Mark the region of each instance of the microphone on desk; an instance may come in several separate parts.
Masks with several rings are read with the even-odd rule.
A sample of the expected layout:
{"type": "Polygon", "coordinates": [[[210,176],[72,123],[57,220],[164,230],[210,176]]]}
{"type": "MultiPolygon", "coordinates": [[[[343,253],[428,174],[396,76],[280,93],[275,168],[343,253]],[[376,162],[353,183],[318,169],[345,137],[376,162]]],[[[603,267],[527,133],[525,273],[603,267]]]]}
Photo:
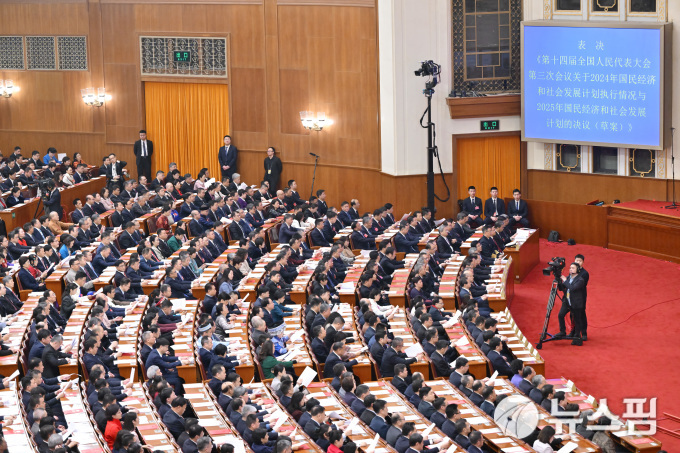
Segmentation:
{"type": "Polygon", "coordinates": [[[318,154],[312,153],[310,152],[309,154],[312,156],[319,158],[321,156],[316,155],[318,154]]]}

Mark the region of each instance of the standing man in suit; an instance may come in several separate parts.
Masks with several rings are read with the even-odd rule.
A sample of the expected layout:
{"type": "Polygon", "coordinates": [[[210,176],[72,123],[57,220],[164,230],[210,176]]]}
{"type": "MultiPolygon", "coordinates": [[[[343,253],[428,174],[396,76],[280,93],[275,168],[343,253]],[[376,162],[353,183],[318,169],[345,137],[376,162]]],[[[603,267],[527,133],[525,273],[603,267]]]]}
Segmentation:
{"type": "Polygon", "coordinates": [[[587,339],[587,315],[586,311],[587,305],[587,287],[589,280],[589,275],[588,271],[584,269],[584,256],[581,254],[576,254],[574,261],[580,266],[579,274],[585,283],[584,295],[583,321],[583,325],[582,338],[585,342],[587,339]]]}
{"type": "Polygon", "coordinates": [[[463,200],[463,211],[468,212],[468,223],[470,227],[475,228],[481,225],[482,222],[480,217],[482,213],[482,202],[480,198],[476,198],[476,190],[475,186],[469,186],[468,191],[469,197],[463,200]]]}
{"type": "Polygon", "coordinates": [[[586,285],[584,279],[579,273],[580,268],[577,263],[571,263],[569,270],[569,276],[562,276],[558,288],[565,292],[562,302],[562,306],[558,315],[560,331],[556,336],[557,338],[566,336],[566,329],[564,319],[567,313],[571,312],[574,326],[572,345],[582,346],[582,335],[584,331],[585,291],[586,285]]]}
{"type": "Polygon", "coordinates": [[[233,173],[237,171],[237,162],[238,150],[235,146],[231,144],[231,135],[224,135],[224,146],[221,147],[218,152],[218,159],[221,170],[222,178],[227,177],[231,180],[233,173]]]}
{"type": "Polygon", "coordinates": [[[514,201],[509,204],[508,209],[508,214],[510,217],[509,226],[516,228],[518,223],[522,227],[529,228],[528,213],[528,206],[525,200],[521,200],[521,191],[518,189],[514,189],[513,194],[514,201]]]}
{"type": "Polygon", "coordinates": [[[134,143],[133,152],[136,157],[136,161],[138,177],[144,176],[148,179],[151,179],[151,159],[153,152],[153,142],[147,139],[147,135],[145,130],[140,130],[139,135],[140,139],[134,143]]]}
{"type": "Polygon", "coordinates": [[[264,160],[264,171],[265,171],[263,180],[269,182],[269,192],[273,197],[277,190],[282,170],[282,163],[280,159],[276,154],[276,151],[274,147],[269,147],[267,150],[267,156],[264,160]]]}
{"type": "Polygon", "coordinates": [[[498,190],[496,187],[492,187],[490,190],[491,197],[485,201],[484,208],[485,224],[494,224],[498,220],[499,216],[506,213],[504,201],[498,198],[498,190]]]}

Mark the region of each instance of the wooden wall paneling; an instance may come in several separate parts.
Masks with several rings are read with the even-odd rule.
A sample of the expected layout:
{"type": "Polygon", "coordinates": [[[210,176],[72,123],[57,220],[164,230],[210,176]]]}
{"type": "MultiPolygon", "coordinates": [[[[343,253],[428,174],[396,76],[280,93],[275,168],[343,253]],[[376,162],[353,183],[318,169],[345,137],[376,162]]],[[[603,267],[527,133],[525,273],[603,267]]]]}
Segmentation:
{"type": "MultiPolygon", "coordinates": [[[[282,149],[280,145],[281,131],[281,118],[280,79],[279,71],[274,71],[270,70],[266,72],[266,114],[267,134],[265,147],[273,146],[277,151],[278,157],[282,159],[282,149]]],[[[265,0],[264,8],[265,42],[265,56],[267,68],[279,68],[279,39],[278,8],[276,0],[265,0]]]]}
{"type": "MultiPolygon", "coordinates": [[[[583,204],[564,203],[531,199],[525,198],[529,208],[529,220],[532,228],[540,228],[540,237],[547,238],[550,231],[555,230],[559,232],[562,240],[573,238],[576,242],[603,247],[607,247],[607,208],[602,206],[591,206],[583,204]]],[[[511,202],[512,197],[505,197],[506,205],[511,202]]]]}
{"type": "Polygon", "coordinates": [[[528,170],[529,186],[528,198],[547,201],[567,201],[571,203],[584,204],[597,199],[610,203],[616,198],[622,202],[640,199],[665,200],[667,195],[667,181],[662,179],[616,176],[537,170],[528,170]]]}
{"type": "MultiPolygon", "coordinates": [[[[264,69],[248,68],[236,68],[232,66],[232,76],[230,79],[230,93],[232,109],[233,114],[230,119],[230,127],[234,134],[238,131],[257,132],[266,132],[267,128],[266,110],[266,74],[264,69]]],[[[234,140],[237,147],[239,146],[237,142],[238,138],[235,136],[234,140]]]]}
{"type": "Polygon", "coordinates": [[[652,257],[658,259],[680,262],[680,218],[666,215],[641,211],[615,206],[606,207],[608,213],[607,217],[608,237],[608,248],[652,257]]]}

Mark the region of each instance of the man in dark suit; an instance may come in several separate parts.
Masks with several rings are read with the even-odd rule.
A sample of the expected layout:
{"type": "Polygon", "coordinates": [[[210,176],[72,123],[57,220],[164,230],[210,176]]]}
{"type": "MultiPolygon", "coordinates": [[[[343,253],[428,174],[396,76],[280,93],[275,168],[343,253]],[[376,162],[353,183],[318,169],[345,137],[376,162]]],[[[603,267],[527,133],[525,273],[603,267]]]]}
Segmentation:
{"type": "Polygon", "coordinates": [[[394,376],[391,383],[402,395],[404,395],[408,387],[410,381],[408,377],[408,369],[405,364],[396,364],[394,371],[394,376]]]}
{"type": "Polygon", "coordinates": [[[324,326],[319,325],[312,328],[312,333],[313,339],[311,344],[312,346],[312,350],[316,358],[319,363],[325,363],[330,352],[325,343],[326,332],[324,326]]]}
{"type": "Polygon", "coordinates": [[[322,424],[326,422],[327,418],[324,407],[320,405],[315,405],[310,411],[311,418],[309,422],[307,422],[303,428],[305,433],[316,442],[319,438],[319,429],[322,424]]]}
{"type": "Polygon", "coordinates": [[[579,274],[580,266],[576,263],[571,263],[569,270],[569,277],[562,276],[558,288],[564,292],[561,308],[558,317],[560,328],[560,332],[556,335],[556,339],[566,336],[566,328],[564,319],[567,313],[571,312],[573,320],[573,338],[572,345],[582,346],[582,335],[584,331],[584,318],[586,295],[586,284],[584,278],[579,274]]]}
{"type": "Polygon", "coordinates": [[[417,362],[418,360],[422,358],[420,354],[416,357],[412,358],[408,358],[405,353],[402,352],[403,346],[403,339],[398,337],[393,339],[390,348],[389,346],[383,355],[383,360],[380,366],[380,371],[383,377],[390,377],[394,376],[394,368],[396,364],[401,363],[407,365],[417,362]]]}
{"type": "Polygon", "coordinates": [[[138,242],[133,236],[135,229],[135,222],[129,221],[124,225],[125,229],[120,236],[118,240],[120,245],[121,249],[126,249],[131,248],[137,246],[138,242]]]}
{"type": "Polygon", "coordinates": [[[481,225],[482,221],[480,217],[482,213],[482,200],[476,197],[476,190],[475,186],[469,186],[468,191],[469,197],[463,200],[463,210],[469,214],[468,219],[468,223],[470,227],[475,228],[481,225]]]}
{"type": "Polygon", "coordinates": [[[291,226],[294,218],[292,214],[284,214],[284,221],[281,225],[279,232],[279,243],[284,244],[288,244],[290,240],[295,233],[299,231],[299,230],[291,226]]]}
{"type": "Polygon", "coordinates": [[[386,422],[386,418],[388,414],[388,410],[386,401],[381,399],[377,399],[373,404],[373,411],[377,414],[371,421],[369,426],[375,433],[379,434],[381,438],[386,439],[387,430],[389,426],[386,422]]]}
{"type": "Polygon", "coordinates": [[[481,432],[477,431],[470,433],[469,438],[470,445],[466,448],[468,453],[482,453],[482,448],[484,444],[484,439],[481,432]]]}
{"type": "Polygon", "coordinates": [[[394,242],[397,252],[410,253],[419,253],[418,246],[418,239],[411,239],[408,235],[409,229],[410,227],[408,223],[403,220],[399,225],[399,231],[394,237],[394,242]]]}
{"type": "Polygon", "coordinates": [[[529,228],[528,213],[528,207],[527,202],[521,199],[521,191],[518,189],[514,189],[513,194],[514,201],[510,202],[508,208],[508,215],[510,216],[509,227],[517,227],[517,223],[520,227],[529,228]]]}
{"type": "MultiPolygon", "coordinates": [[[[333,344],[332,351],[328,356],[324,368],[324,378],[329,378],[333,377],[333,367],[339,363],[343,363],[347,371],[351,371],[353,366],[357,364],[358,360],[345,361],[346,350],[344,341],[338,341],[333,344]]],[[[352,359],[356,355],[349,354],[347,358],[352,359]]]]}
{"type": "Polygon", "coordinates": [[[72,355],[61,351],[60,350],[63,340],[61,335],[55,335],[45,347],[42,354],[42,361],[44,365],[43,378],[47,379],[52,378],[57,378],[60,374],[59,369],[59,365],[65,365],[69,362],[66,359],[72,355]]]}
{"type": "Polygon", "coordinates": [[[138,178],[144,175],[147,179],[151,179],[151,159],[153,152],[153,142],[147,139],[147,135],[145,130],[140,130],[139,133],[140,140],[138,140],[134,143],[133,152],[136,157],[136,161],[138,178]]]}
{"type": "Polygon", "coordinates": [[[439,377],[445,377],[450,376],[452,372],[454,372],[445,356],[446,353],[449,346],[449,342],[445,340],[438,340],[436,344],[436,351],[431,354],[430,358],[435,367],[436,370],[439,377]]]}
{"type": "Polygon", "coordinates": [[[352,229],[353,231],[350,237],[352,242],[353,248],[363,250],[375,250],[375,237],[374,237],[362,229],[362,225],[357,221],[352,222],[352,229]]]}
{"type": "Polygon", "coordinates": [[[63,210],[61,206],[61,195],[58,189],[55,187],[53,182],[48,182],[48,186],[47,197],[42,199],[44,204],[46,213],[54,211],[58,213],[59,219],[63,219],[63,210]]]}
{"type": "Polygon", "coordinates": [[[148,356],[145,365],[147,370],[154,365],[158,366],[165,380],[175,388],[176,394],[183,395],[184,393],[183,385],[184,381],[178,374],[177,367],[185,364],[181,360],[174,356],[167,356],[169,345],[168,339],[163,338],[159,338],[156,343],[155,347],[148,356]]]}
{"type": "Polygon", "coordinates": [[[487,356],[491,362],[495,371],[496,371],[501,375],[511,378],[514,374],[508,363],[506,358],[499,353],[502,349],[502,343],[500,338],[495,336],[489,340],[489,344],[490,350],[487,356]]]}
{"type": "Polygon", "coordinates": [[[499,216],[506,213],[504,201],[498,197],[498,190],[495,186],[490,189],[490,198],[485,201],[484,208],[485,224],[494,224],[498,220],[499,216]]]}
{"type": "Polygon", "coordinates": [[[518,387],[525,395],[529,396],[530,392],[534,387],[531,381],[536,375],[536,374],[532,367],[527,366],[522,369],[522,379],[519,384],[518,387]]]}
{"type": "Polygon", "coordinates": [[[588,271],[584,269],[584,256],[581,254],[577,254],[574,259],[574,262],[578,264],[580,268],[579,272],[579,276],[583,279],[585,284],[584,293],[584,304],[582,314],[583,318],[582,329],[582,340],[587,342],[587,311],[586,313],[587,305],[587,287],[589,280],[589,275],[588,271]]]}
{"type": "Polygon", "coordinates": [[[333,243],[334,238],[338,231],[335,226],[335,224],[337,221],[337,214],[333,211],[329,211],[327,214],[327,218],[323,225],[323,229],[322,230],[325,238],[328,243],[333,243]]]}
{"type": "Polygon", "coordinates": [[[183,416],[189,401],[182,397],[176,397],[171,403],[171,409],[166,412],[165,413],[162,418],[163,423],[174,437],[176,441],[185,430],[186,424],[183,416]]]}
{"type": "Polygon", "coordinates": [[[324,234],[325,223],[328,223],[322,219],[316,219],[315,222],[315,228],[311,232],[311,237],[312,245],[315,246],[326,247],[330,247],[331,245],[324,234]]]}
{"type": "Polygon", "coordinates": [[[218,159],[221,171],[222,178],[227,177],[231,180],[233,173],[237,171],[237,164],[238,150],[235,146],[231,144],[231,136],[225,134],[224,139],[224,146],[220,147],[218,154],[218,159]]]}

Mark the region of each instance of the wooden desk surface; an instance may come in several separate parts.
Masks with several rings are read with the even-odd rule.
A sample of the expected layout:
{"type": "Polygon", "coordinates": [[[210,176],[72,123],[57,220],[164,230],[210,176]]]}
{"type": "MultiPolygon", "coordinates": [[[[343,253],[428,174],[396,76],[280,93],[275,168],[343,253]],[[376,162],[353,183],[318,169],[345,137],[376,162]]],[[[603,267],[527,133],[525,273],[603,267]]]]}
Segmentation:
{"type": "MultiPolygon", "coordinates": [[[[340,399],[337,394],[330,385],[324,382],[313,382],[307,386],[309,393],[309,398],[316,398],[328,413],[335,411],[338,415],[347,420],[352,420],[355,416],[340,399]]],[[[360,419],[351,432],[345,433],[349,439],[356,444],[358,448],[365,449],[370,443],[376,434],[366,425],[360,419]]],[[[383,440],[379,438],[376,450],[381,449],[392,453],[396,451],[383,440]]]]}
{"type": "MultiPolygon", "coordinates": [[[[367,383],[371,394],[376,396],[376,398],[385,400],[387,403],[388,413],[399,413],[408,422],[413,422],[415,425],[416,432],[421,433],[433,424],[433,423],[422,415],[414,406],[410,404],[400,392],[387,381],[383,380],[375,382],[367,383]]],[[[435,427],[426,438],[433,444],[439,442],[443,439],[450,439],[442,431],[435,427]]],[[[461,447],[451,439],[451,443],[455,447],[450,447],[452,452],[464,452],[463,448],[461,447]]]]}
{"type": "Polygon", "coordinates": [[[28,452],[33,451],[31,445],[31,433],[29,427],[26,426],[27,421],[22,416],[20,410],[20,398],[17,389],[4,389],[0,391],[0,397],[4,404],[2,411],[5,418],[10,415],[16,416],[14,423],[10,425],[3,424],[2,433],[7,443],[8,451],[15,452],[23,451],[28,452]]]}
{"type": "MultiPolygon", "coordinates": [[[[653,453],[661,450],[661,442],[657,439],[648,435],[628,435],[626,427],[622,429],[608,433],[610,438],[616,443],[621,445],[628,450],[638,453],[653,453]]],[[[557,379],[547,379],[546,383],[554,386],[554,391],[565,391],[567,402],[578,404],[581,411],[590,409],[596,411],[599,406],[598,400],[594,397],[578,389],[574,383],[562,377],[557,379]]],[[[642,423],[641,426],[647,430],[648,426],[642,423]]]]}
{"type": "MultiPolygon", "coordinates": [[[[557,421],[555,418],[551,417],[550,413],[546,411],[539,405],[528,398],[518,389],[506,379],[495,379],[493,384],[496,395],[508,395],[519,399],[524,404],[529,404],[534,406],[539,414],[538,427],[541,428],[548,425],[555,426],[557,421]]],[[[563,445],[569,441],[575,443],[579,446],[573,451],[577,453],[584,453],[596,451],[600,451],[600,448],[595,444],[585,439],[574,431],[570,432],[567,424],[563,422],[562,427],[563,433],[555,437],[563,438],[563,445]]]]}
{"type": "Polygon", "coordinates": [[[514,437],[506,435],[495,422],[493,418],[489,416],[467,398],[447,380],[440,379],[432,381],[426,381],[425,384],[431,387],[437,396],[447,398],[446,404],[454,403],[458,405],[458,409],[462,418],[468,421],[472,429],[481,433],[484,438],[486,444],[493,452],[515,447],[521,447],[529,451],[536,451],[524,442],[514,437]]]}
{"type": "Polygon", "coordinates": [[[166,430],[160,419],[160,416],[156,413],[147,399],[141,383],[136,383],[132,387],[133,391],[132,395],[123,400],[124,405],[130,409],[134,408],[139,411],[137,429],[140,433],[141,441],[152,448],[153,450],[158,449],[166,451],[178,451],[172,435],[166,430]]]}
{"type": "Polygon", "coordinates": [[[507,344],[517,358],[523,361],[525,366],[531,366],[537,374],[545,375],[545,362],[538,352],[522,333],[517,326],[507,307],[503,312],[497,313],[492,313],[491,316],[498,321],[497,328],[498,334],[508,337],[507,344]]]}

